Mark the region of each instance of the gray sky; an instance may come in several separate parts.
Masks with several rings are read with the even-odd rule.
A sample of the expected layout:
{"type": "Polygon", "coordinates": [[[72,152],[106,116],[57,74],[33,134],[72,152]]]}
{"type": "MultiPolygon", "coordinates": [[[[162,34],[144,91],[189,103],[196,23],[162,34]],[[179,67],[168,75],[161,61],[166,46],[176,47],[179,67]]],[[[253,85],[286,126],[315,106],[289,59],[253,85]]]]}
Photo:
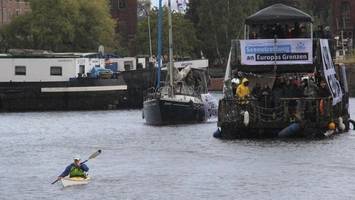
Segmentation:
{"type": "MultiPolygon", "coordinates": [[[[159,1],[160,0],[151,0],[153,8],[154,6],[157,7],[158,7],[159,1]]],[[[171,0],[172,6],[173,8],[177,8],[176,4],[176,0],[171,0]]],[[[163,0],[163,5],[166,4],[167,4],[168,0],[163,0]]]]}

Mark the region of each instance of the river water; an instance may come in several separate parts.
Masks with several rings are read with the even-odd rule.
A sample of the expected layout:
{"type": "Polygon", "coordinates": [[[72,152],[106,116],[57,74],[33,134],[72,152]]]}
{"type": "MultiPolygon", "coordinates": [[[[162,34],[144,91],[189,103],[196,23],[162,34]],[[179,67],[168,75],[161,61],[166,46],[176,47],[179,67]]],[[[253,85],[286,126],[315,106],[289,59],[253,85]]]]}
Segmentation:
{"type": "MultiPolygon", "coordinates": [[[[0,113],[0,200],[69,199],[113,199],[183,199],[343,199],[355,199],[355,131],[323,140],[255,140],[223,141],[213,138],[212,134],[216,129],[216,118],[204,124],[161,127],[146,126],[141,118],[141,110],[126,111],[66,112],[18,113],[0,113]],[[54,185],[50,184],[71,160],[73,155],[78,153],[84,158],[101,148],[103,153],[95,159],[88,162],[93,182],[84,186],[62,188],[60,183],[54,185]]],[[[351,99],[351,107],[355,107],[355,99],[351,99]]],[[[355,111],[350,112],[355,118],[355,111]]]]}

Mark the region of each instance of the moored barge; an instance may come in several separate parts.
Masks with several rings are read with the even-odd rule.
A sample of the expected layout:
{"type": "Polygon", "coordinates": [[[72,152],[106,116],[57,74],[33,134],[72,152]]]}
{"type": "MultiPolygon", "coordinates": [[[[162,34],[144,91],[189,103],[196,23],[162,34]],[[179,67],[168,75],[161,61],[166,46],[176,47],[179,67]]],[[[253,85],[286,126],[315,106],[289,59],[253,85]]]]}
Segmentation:
{"type": "Polygon", "coordinates": [[[126,108],[130,106],[130,104],[127,93],[127,85],[123,78],[119,73],[106,68],[105,59],[101,57],[96,53],[55,53],[40,51],[17,50],[11,53],[0,55],[0,64],[2,72],[0,74],[0,111],[32,111],[55,110],[88,110],[126,108]]]}

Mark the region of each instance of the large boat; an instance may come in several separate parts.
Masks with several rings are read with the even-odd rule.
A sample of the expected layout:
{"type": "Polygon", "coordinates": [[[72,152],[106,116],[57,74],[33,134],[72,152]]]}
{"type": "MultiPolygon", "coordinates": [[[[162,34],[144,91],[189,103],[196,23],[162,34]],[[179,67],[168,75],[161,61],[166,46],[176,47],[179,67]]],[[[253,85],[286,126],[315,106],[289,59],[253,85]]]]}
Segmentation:
{"type": "Polygon", "coordinates": [[[0,55],[0,64],[1,68],[0,79],[0,111],[31,111],[54,110],[93,110],[104,109],[129,108],[131,105],[126,83],[120,73],[121,69],[117,69],[117,67],[128,68],[135,65],[135,58],[112,58],[116,64],[107,64],[104,57],[98,53],[56,53],[44,51],[32,50],[13,50],[8,53],[0,55]],[[110,66],[116,67],[116,71],[109,69],[110,66]],[[120,61],[124,62],[120,65],[116,65],[120,61]]]}
{"type": "Polygon", "coordinates": [[[313,38],[313,17],[297,9],[281,4],[275,4],[256,13],[246,19],[244,39],[232,41],[232,46],[228,61],[224,83],[224,97],[219,101],[218,122],[219,130],[215,136],[229,139],[236,138],[265,137],[285,137],[302,136],[307,137],[326,136],[347,131],[349,127],[349,94],[344,65],[334,65],[332,58],[332,50],[329,38],[313,38]],[[241,95],[235,94],[236,87],[233,80],[245,78],[249,80],[251,93],[243,98],[241,95]]]}
{"type": "Polygon", "coordinates": [[[159,66],[157,72],[158,79],[157,80],[157,87],[152,91],[147,94],[143,104],[143,116],[145,119],[147,125],[163,125],[187,123],[198,123],[206,120],[206,113],[203,100],[201,95],[207,93],[207,83],[205,74],[206,74],[204,70],[183,66],[180,68],[175,66],[173,60],[172,37],[171,3],[169,0],[169,4],[169,62],[166,68],[167,74],[166,78],[167,80],[162,87],[160,86],[161,66],[161,31],[162,9],[161,5],[162,3],[160,0],[159,13],[159,22],[158,41],[160,41],[158,46],[158,64],[159,66]]]}

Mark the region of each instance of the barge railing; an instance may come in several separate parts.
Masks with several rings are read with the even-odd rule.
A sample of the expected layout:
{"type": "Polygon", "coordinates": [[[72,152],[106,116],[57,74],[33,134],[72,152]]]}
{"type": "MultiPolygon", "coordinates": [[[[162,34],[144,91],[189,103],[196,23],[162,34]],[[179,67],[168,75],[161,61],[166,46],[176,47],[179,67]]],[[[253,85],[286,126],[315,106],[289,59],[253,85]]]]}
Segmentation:
{"type": "Polygon", "coordinates": [[[236,98],[230,99],[224,99],[220,100],[218,123],[219,126],[226,123],[246,127],[243,123],[243,113],[248,110],[249,116],[249,127],[252,128],[264,127],[269,128],[281,128],[285,127],[289,124],[297,121],[305,123],[310,126],[315,126],[322,127],[327,125],[331,121],[335,120],[335,116],[340,116],[344,105],[340,103],[335,106],[332,106],[332,100],[329,96],[325,98],[281,98],[277,105],[266,107],[264,102],[257,99],[240,100],[236,98]]]}

